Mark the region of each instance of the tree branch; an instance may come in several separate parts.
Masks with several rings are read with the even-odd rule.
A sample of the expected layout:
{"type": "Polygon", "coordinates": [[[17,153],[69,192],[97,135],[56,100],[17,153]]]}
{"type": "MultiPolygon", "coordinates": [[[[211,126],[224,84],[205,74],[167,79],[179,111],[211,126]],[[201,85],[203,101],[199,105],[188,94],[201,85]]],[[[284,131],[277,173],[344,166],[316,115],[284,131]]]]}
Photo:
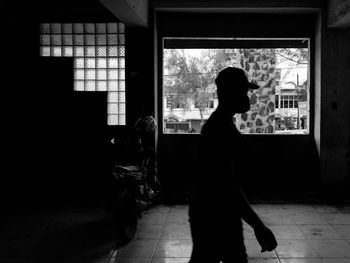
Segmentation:
{"type": "Polygon", "coordinates": [[[301,60],[294,60],[291,58],[284,55],[281,54],[283,53],[276,52],[276,55],[278,55],[290,61],[294,62],[298,64],[308,64],[308,62],[301,62],[301,60]]]}

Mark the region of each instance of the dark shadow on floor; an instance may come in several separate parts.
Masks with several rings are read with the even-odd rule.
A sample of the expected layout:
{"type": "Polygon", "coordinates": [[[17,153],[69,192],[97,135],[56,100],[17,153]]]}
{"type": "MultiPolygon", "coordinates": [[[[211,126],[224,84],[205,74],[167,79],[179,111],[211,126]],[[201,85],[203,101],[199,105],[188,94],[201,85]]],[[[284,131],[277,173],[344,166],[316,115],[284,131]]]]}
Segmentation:
{"type": "Polygon", "coordinates": [[[70,262],[83,262],[87,263],[98,262],[107,262],[117,246],[116,238],[111,218],[103,209],[88,207],[37,207],[11,206],[10,209],[4,209],[4,213],[0,216],[1,233],[0,231],[0,262],[70,262]]]}

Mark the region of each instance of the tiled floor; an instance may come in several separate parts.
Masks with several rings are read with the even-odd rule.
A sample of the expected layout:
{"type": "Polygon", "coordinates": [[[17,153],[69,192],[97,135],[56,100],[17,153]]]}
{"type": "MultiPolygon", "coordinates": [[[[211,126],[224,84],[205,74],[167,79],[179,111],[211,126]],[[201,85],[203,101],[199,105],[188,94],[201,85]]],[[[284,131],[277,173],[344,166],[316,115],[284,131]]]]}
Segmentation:
{"type": "MultiPolygon", "coordinates": [[[[145,213],[139,224],[136,238],[123,248],[115,250],[115,244],[111,229],[110,222],[101,209],[89,208],[80,208],[42,209],[34,211],[14,211],[0,217],[2,229],[0,233],[0,262],[39,262],[116,263],[142,263],[177,263],[188,262],[192,245],[187,212],[188,206],[158,206],[145,213]]],[[[276,235],[279,244],[275,251],[262,253],[250,226],[244,225],[245,242],[250,263],[350,263],[350,206],[338,208],[333,206],[319,205],[265,205],[254,205],[255,210],[276,235]]]]}

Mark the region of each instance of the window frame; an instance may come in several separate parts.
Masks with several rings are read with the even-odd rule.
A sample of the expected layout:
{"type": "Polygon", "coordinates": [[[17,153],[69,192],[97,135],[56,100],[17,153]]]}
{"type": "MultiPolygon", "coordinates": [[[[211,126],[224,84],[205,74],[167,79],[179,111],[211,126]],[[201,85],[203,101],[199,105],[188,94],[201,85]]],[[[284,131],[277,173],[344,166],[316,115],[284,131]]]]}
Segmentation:
{"type": "MultiPolygon", "coordinates": [[[[241,135],[258,136],[274,135],[281,136],[309,136],[313,134],[313,91],[314,89],[312,85],[313,67],[312,69],[313,61],[313,49],[311,48],[313,39],[311,37],[295,38],[283,37],[285,38],[276,38],[272,37],[268,38],[213,38],[208,37],[204,38],[198,37],[161,37],[161,51],[159,54],[161,58],[159,61],[161,66],[160,88],[159,123],[160,132],[164,135],[201,134],[199,133],[168,133],[164,131],[163,122],[164,124],[163,101],[163,94],[164,90],[163,85],[163,52],[165,47],[170,48],[180,48],[178,49],[187,48],[218,48],[216,47],[224,48],[259,48],[263,47],[267,48],[272,47],[288,47],[292,48],[295,47],[296,43],[302,41],[307,40],[307,47],[309,51],[308,70],[308,94],[309,98],[308,125],[308,133],[285,133],[287,134],[277,133],[268,134],[262,133],[255,133],[251,134],[243,133],[241,135]],[[164,42],[165,41],[171,39],[170,46],[164,42]],[[177,43],[186,43],[179,47],[177,43]],[[259,43],[259,47],[257,47],[252,43],[259,43]],[[217,43],[213,42],[220,41],[217,43]]],[[[295,101],[294,95],[279,95],[279,108],[293,109],[295,104],[294,99],[295,101]],[[286,106],[285,108],[282,100],[281,100],[282,96],[287,97],[286,106]],[[293,108],[289,107],[292,102],[293,108]]]]}
{"type": "MultiPolygon", "coordinates": [[[[309,115],[309,134],[281,136],[268,136],[256,134],[249,136],[252,143],[261,141],[262,137],[267,140],[284,142],[288,136],[288,141],[301,141],[305,142],[315,136],[315,108],[319,102],[316,103],[315,91],[315,87],[317,76],[314,74],[319,74],[317,66],[315,62],[315,55],[319,47],[315,45],[318,44],[318,25],[319,13],[314,10],[306,8],[302,8],[297,10],[286,9],[282,9],[278,12],[265,9],[258,12],[248,9],[244,10],[234,9],[224,12],[216,11],[203,13],[196,10],[186,11],[156,10],[154,17],[155,59],[155,97],[156,101],[155,106],[155,112],[157,120],[163,120],[162,110],[163,104],[162,97],[163,55],[163,37],[203,37],[222,38],[234,36],[244,38],[254,37],[287,38],[308,38],[310,50],[309,91],[310,100],[309,115]]],[[[158,121],[159,133],[160,138],[166,138],[171,137],[176,134],[169,134],[163,133],[162,121],[158,121]]],[[[181,138],[184,134],[177,134],[181,138]]],[[[192,134],[195,136],[199,134],[192,134]]]]}

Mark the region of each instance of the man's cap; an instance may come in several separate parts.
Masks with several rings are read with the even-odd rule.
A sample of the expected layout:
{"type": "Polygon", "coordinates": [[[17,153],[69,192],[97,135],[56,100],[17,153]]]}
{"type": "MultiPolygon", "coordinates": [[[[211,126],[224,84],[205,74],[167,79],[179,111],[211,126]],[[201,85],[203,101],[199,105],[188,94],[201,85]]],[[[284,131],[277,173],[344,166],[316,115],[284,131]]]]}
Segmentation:
{"type": "Polygon", "coordinates": [[[229,86],[233,86],[238,88],[257,89],[259,88],[259,86],[253,83],[249,82],[245,73],[242,69],[233,67],[228,67],[219,72],[219,73],[216,79],[215,78],[215,82],[218,87],[229,86]]]}

